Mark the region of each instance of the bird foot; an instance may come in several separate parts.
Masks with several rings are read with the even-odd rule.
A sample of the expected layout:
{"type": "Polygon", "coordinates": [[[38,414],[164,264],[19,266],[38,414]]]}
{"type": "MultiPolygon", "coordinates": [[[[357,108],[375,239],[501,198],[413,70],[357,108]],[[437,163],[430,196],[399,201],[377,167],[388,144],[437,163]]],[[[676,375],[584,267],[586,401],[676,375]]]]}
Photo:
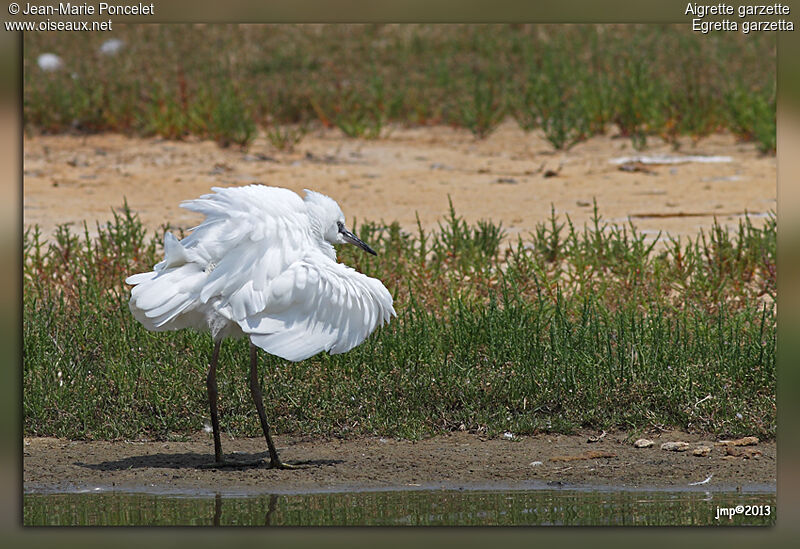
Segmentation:
{"type": "Polygon", "coordinates": [[[205,469],[241,468],[260,467],[266,463],[262,458],[257,460],[238,461],[232,460],[224,460],[201,464],[198,468],[205,469]]]}
{"type": "Polygon", "coordinates": [[[294,465],[282,462],[281,460],[270,462],[269,467],[270,469],[274,469],[295,470],[300,469],[300,465],[294,465]]]}
{"type": "Polygon", "coordinates": [[[301,468],[301,466],[286,463],[279,460],[267,462],[263,459],[255,460],[224,460],[201,464],[198,468],[205,469],[216,469],[239,468],[254,468],[267,466],[265,467],[269,469],[296,470],[301,468]]]}

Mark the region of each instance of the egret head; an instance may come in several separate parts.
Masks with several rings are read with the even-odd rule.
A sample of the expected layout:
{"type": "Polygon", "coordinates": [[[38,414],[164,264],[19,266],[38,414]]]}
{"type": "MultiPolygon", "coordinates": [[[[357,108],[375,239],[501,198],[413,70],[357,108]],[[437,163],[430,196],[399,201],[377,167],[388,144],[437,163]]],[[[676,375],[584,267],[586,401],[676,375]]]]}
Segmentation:
{"type": "Polygon", "coordinates": [[[353,244],[373,255],[377,255],[376,252],[354,234],[346,228],[344,215],[337,202],[325,195],[306,189],[305,201],[312,218],[317,223],[323,239],[331,244],[342,244],[346,243],[353,244]]]}

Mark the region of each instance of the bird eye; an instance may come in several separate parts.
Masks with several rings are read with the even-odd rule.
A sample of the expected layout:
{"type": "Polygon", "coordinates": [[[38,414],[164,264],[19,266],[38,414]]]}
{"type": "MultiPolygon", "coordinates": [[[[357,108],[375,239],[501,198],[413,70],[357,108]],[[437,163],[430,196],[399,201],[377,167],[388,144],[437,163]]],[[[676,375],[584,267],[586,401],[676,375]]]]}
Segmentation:
{"type": "Polygon", "coordinates": [[[339,221],[335,222],[337,223],[338,230],[341,232],[344,228],[344,226],[343,222],[339,221]]]}

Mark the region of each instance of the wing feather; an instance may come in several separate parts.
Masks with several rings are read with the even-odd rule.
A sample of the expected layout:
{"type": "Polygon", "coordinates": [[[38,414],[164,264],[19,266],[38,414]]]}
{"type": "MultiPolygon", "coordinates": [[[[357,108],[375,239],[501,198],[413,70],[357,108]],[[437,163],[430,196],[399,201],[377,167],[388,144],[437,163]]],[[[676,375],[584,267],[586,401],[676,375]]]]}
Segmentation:
{"type": "Polygon", "coordinates": [[[205,219],[185,238],[179,241],[170,233],[166,233],[164,243],[165,257],[151,272],[132,275],[125,280],[134,286],[131,296],[130,307],[134,314],[148,329],[159,330],[184,328],[188,324],[202,329],[222,316],[236,327],[236,321],[258,313],[265,309],[268,299],[265,289],[293,263],[303,257],[314,244],[310,235],[307,210],[303,200],[295,193],[286,189],[253,185],[247,187],[213,188],[211,193],[180,204],[184,208],[205,215],[205,219]]]}
{"type": "Polygon", "coordinates": [[[182,243],[186,248],[194,250],[207,261],[209,276],[200,293],[200,299],[204,304],[220,296],[220,312],[236,322],[264,308],[266,300],[265,291],[272,281],[279,277],[291,264],[304,256],[313,245],[310,235],[305,203],[298,195],[286,189],[254,185],[245,187],[223,188],[212,188],[213,193],[183,203],[182,207],[206,215],[206,219],[182,243]]]}
{"type": "Polygon", "coordinates": [[[213,188],[211,193],[183,203],[182,207],[206,216],[188,237],[180,241],[170,234],[165,236],[165,259],[154,267],[154,271],[130,276],[126,282],[135,285],[131,293],[130,307],[137,319],[151,330],[175,329],[190,326],[215,329],[221,319],[250,337],[253,342],[270,353],[292,361],[302,360],[320,352],[343,353],[358,345],[378,327],[395,315],[391,295],[381,282],[336,262],[313,235],[306,203],[297,195],[286,189],[254,185],[246,187],[213,188]]]}
{"type": "Polygon", "coordinates": [[[366,276],[349,267],[337,263],[321,253],[315,253],[293,264],[269,285],[270,296],[263,311],[241,320],[239,324],[255,344],[270,353],[292,361],[302,360],[322,351],[334,354],[346,352],[359,344],[380,325],[386,322],[395,314],[391,295],[380,281],[366,276]]]}

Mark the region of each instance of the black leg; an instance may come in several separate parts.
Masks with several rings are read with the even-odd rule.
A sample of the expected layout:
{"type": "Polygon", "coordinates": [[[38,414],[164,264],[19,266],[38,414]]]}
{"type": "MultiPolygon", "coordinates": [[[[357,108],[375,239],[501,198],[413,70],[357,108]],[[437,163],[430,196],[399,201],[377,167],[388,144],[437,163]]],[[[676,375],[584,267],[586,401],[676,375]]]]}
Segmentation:
{"type": "Polygon", "coordinates": [[[272,517],[276,510],[277,503],[278,497],[276,494],[271,494],[269,499],[268,510],[265,516],[265,521],[264,526],[270,526],[272,517]]]}
{"type": "Polygon", "coordinates": [[[251,341],[250,346],[250,388],[252,397],[259,415],[260,423],[266,439],[270,455],[270,468],[290,469],[295,467],[282,463],[280,459],[270,434],[270,428],[266,416],[263,404],[263,397],[258,380],[257,365],[257,348],[251,341]]]}
{"type": "Polygon", "coordinates": [[[221,510],[222,498],[220,493],[215,493],[215,507],[213,521],[213,526],[220,526],[221,516],[221,510]]]}
{"type": "Polygon", "coordinates": [[[223,459],[221,445],[219,421],[217,405],[218,393],[216,374],[217,363],[220,349],[221,341],[215,342],[207,377],[207,387],[213,431],[215,450],[215,462],[219,464],[223,463],[223,459]]]}

